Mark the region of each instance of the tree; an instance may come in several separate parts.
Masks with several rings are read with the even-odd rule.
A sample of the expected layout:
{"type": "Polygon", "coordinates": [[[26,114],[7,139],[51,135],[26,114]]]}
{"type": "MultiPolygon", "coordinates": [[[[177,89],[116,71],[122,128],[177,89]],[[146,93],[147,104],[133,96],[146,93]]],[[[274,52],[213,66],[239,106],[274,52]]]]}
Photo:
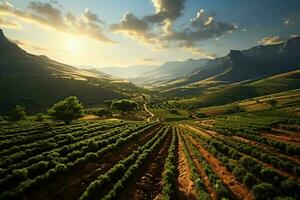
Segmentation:
{"type": "Polygon", "coordinates": [[[49,115],[55,118],[55,119],[64,121],[66,124],[70,124],[72,120],[79,118],[82,115],[83,111],[83,107],[79,101],[76,96],[71,96],[55,104],[49,109],[48,110],[49,115]]]}
{"type": "Polygon", "coordinates": [[[135,101],[123,99],[124,100],[114,100],[111,105],[112,109],[118,110],[122,112],[124,116],[125,112],[129,112],[134,110],[136,109],[138,105],[135,101]]]}
{"type": "Polygon", "coordinates": [[[12,112],[11,114],[11,118],[13,121],[17,121],[25,118],[26,116],[26,108],[20,105],[16,105],[16,106],[12,112]]]}

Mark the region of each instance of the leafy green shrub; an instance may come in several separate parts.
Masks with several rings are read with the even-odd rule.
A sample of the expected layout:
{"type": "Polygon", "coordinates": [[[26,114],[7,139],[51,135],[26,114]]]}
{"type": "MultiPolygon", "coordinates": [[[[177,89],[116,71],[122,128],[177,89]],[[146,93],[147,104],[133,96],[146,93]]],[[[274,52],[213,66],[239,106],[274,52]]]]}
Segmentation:
{"type": "Polygon", "coordinates": [[[253,186],[253,185],[257,184],[257,181],[255,177],[251,174],[247,172],[245,176],[243,178],[243,182],[248,188],[252,188],[253,186]]]}
{"type": "Polygon", "coordinates": [[[76,96],[71,96],[59,102],[54,105],[49,109],[48,110],[49,115],[53,116],[55,119],[64,121],[66,124],[70,124],[72,120],[79,118],[82,114],[83,110],[83,107],[79,101],[76,96]]]}
{"type": "Polygon", "coordinates": [[[101,108],[96,110],[93,112],[93,113],[98,116],[102,117],[103,116],[108,116],[112,114],[113,113],[109,110],[105,108],[101,108]]]}
{"type": "Polygon", "coordinates": [[[289,178],[281,182],[281,185],[280,183],[282,191],[286,191],[284,192],[288,194],[292,194],[295,193],[297,191],[299,191],[299,185],[293,180],[289,178]]]}
{"type": "Polygon", "coordinates": [[[20,120],[25,119],[26,115],[26,108],[20,105],[16,105],[16,106],[11,113],[11,119],[12,121],[16,121],[20,120]]]}
{"type": "Polygon", "coordinates": [[[20,180],[25,180],[27,178],[28,174],[28,170],[24,168],[22,169],[18,169],[13,171],[13,176],[20,180]]]}
{"type": "Polygon", "coordinates": [[[258,200],[269,200],[273,199],[273,197],[277,196],[277,191],[272,184],[266,183],[262,183],[260,184],[254,185],[252,189],[252,194],[253,194],[255,199],[258,200]]]}
{"type": "Polygon", "coordinates": [[[204,118],[208,116],[206,114],[201,112],[197,112],[196,117],[199,118],[204,118]]]}
{"type": "Polygon", "coordinates": [[[268,182],[269,183],[277,183],[279,180],[279,174],[274,170],[270,168],[263,168],[260,173],[264,181],[268,182]]]}
{"type": "Polygon", "coordinates": [[[36,116],[36,119],[34,119],[38,122],[42,122],[44,119],[44,117],[42,113],[38,113],[36,116]]]}
{"type": "Polygon", "coordinates": [[[233,114],[238,113],[245,112],[245,109],[237,105],[231,108],[228,108],[225,113],[226,114],[233,114]]]}

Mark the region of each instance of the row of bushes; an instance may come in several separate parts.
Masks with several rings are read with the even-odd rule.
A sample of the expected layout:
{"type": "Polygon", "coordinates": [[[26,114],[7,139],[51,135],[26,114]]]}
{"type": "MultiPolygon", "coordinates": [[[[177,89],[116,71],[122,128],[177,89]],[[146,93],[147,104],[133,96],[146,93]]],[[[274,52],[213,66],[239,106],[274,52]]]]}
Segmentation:
{"type": "Polygon", "coordinates": [[[232,127],[230,123],[225,126],[217,126],[212,129],[223,134],[228,135],[235,135],[243,137],[248,139],[253,140],[260,143],[269,145],[279,150],[280,152],[289,154],[294,155],[300,155],[300,147],[290,144],[278,141],[273,140],[260,135],[257,133],[250,132],[246,129],[245,129],[242,131],[236,130],[232,127]]]}
{"type": "Polygon", "coordinates": [[[211,152],[221,160],[224,165],[233,172],[237,179],[241,181],[251,189],[252,189],[252,193],[256,199],[262,199],[266,196],[261,196],[261,193],[255,191],[259,188],[260,190],[262,185],[271,184],[273,189],[270,191],[276,191],[269,195],[273,195],[267,198],[269,198],[281,195],[292,197],[296,199],[299,197],[299,192],[300,186],[294,181],[280,174],[271,168],[265,167],[259,162],[249,156],[245,156],[239,153],[231,153],[237,151],[221,142],[216,141],[211,138],[205,138],[201,136],[194,134],[190,134],[196,139],[200,142],[211,152]],[[229,161],[228,157],[238,161],[238,163],[229,161]]]}
{"type": "Polygon", "coordinates": [[[177,156],[176,154],[177,150],[177,146],[178,140],[175,128],[173,126],[172,129],[172,141],[168,151],[168,155],[165,163],[164,170],[162,175],[163,189],[162,188],[163,199],[168,200],[175,199],[176,195],[177,179],[178,174],[177,167],[177,156]]]}
{"type": "MultiPolygon", "coordinates": [[[[3,193],[0,197],[6,198],[7,197],[12,198],[12,197],[16,198],[24,192],[30,188],[32,188],[38,185],[42,184],[52,178],[56,175],[69,172],[73,169],[74,169],[81,164],[86,163],[99,159],[105,154],[114,150],[118,148],[123,144],[135,138],[143,133],[155,125],[156,124],[150,124],[143,129],[142,129],[133,133],[127,134],[127,137],[123,138],[122,137],[117,139],[115,143],[111,143],[100,149],[94,153],[88,153],[72,162],[68,162],[67,164],[58,163],[52,168],[42,175],[37,176],[33,179],[28,179],[24,181],[23,181],[15,188],[11,190],[3,192],[3,193]]],[[[52,157],[51,160],[55,160],[52,157]]]]}
{"type": "MultiPolygon", "coordinates": [[[[190,148],[193,153],[197,158],[201,164],[206,174],[209,179],[210,183],[216,192],[218,197],[218,199],[231,199],[232,194],[231,193],[224,185],[220,178],[218,177],[212,169],[211,166],[200,153],[196,146],[186,138],[185,141],[186,145],[190,148]]],[[[189,132],[188,131],[184,132],[189,134],[189,132]]]]}
{"type": "MultiPolygon", "coordinates": [[[[183,149],[185,157],[186,158],[190,168],[191,172],[192,179],[195,184],[196,188],[197,195],[197,199],[209,200],[210,199],[210,195],[209,195],[205,186],[203,182],[203,179],[198,172],[196,167],[188,150],[188,145],[189,145],[185,139],[180,135],[179,134],[179,139],[183,144],[183,149]]],[[[192,153],[197,153],[195,152],[194,152],[192,153]]]]}
{"type": "Polygon", "coordinates": [[[149,153],[151,153],[157,145],[159,145],[166,136],[168,132],[168,128],[166,129],[162,129],[150,140],[144,145],[140,147],[129,156],[124,159],[120,161],[112,168],[106,173],[101,175],[94,181],[90,184],[84,193],[80,198],[80,200],[93,199],[100,199],[102,194],[104,196],[101,192],[112,188],[108,194],[107,194],[105,199],[109,199],[109,197],[115,197],[118,191],[123,188],[123,185],[132,175],[139,167],[140,165],[144,163],[144,159],[148,157],[149,153]]]}

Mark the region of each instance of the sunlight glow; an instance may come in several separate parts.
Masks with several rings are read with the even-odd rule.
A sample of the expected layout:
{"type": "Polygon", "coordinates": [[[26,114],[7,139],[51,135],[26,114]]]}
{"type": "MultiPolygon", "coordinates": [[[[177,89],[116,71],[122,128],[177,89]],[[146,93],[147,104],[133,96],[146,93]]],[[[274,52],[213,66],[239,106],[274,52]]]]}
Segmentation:
{"type": "Polygon", "coordinates": [[[77,38],[68,38],[66,41],[66,47],[69,52],[73,53],[77,53],[80,49],[82,45],[82,43],[81,39],[77,38]]]}

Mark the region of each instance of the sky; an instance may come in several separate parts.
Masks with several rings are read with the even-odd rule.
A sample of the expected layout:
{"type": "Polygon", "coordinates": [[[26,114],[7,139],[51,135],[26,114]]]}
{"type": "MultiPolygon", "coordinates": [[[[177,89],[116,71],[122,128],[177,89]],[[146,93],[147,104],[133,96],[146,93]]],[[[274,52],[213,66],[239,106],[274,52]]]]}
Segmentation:
{"type": "Polygon", "coordinates": [[[203,58],[213,58],[226,55],[232,49],[243,50],[254,46],[275,44],[300,34],[300,0],[253,0],[249,1],[231,0],[71,0],[0,0],[0,27],[8,38],[30,53],[47,56],[52,59],[71,65],[85,67],[129,66],[134,65],[155,65],[170,61],[203,58]]]}

